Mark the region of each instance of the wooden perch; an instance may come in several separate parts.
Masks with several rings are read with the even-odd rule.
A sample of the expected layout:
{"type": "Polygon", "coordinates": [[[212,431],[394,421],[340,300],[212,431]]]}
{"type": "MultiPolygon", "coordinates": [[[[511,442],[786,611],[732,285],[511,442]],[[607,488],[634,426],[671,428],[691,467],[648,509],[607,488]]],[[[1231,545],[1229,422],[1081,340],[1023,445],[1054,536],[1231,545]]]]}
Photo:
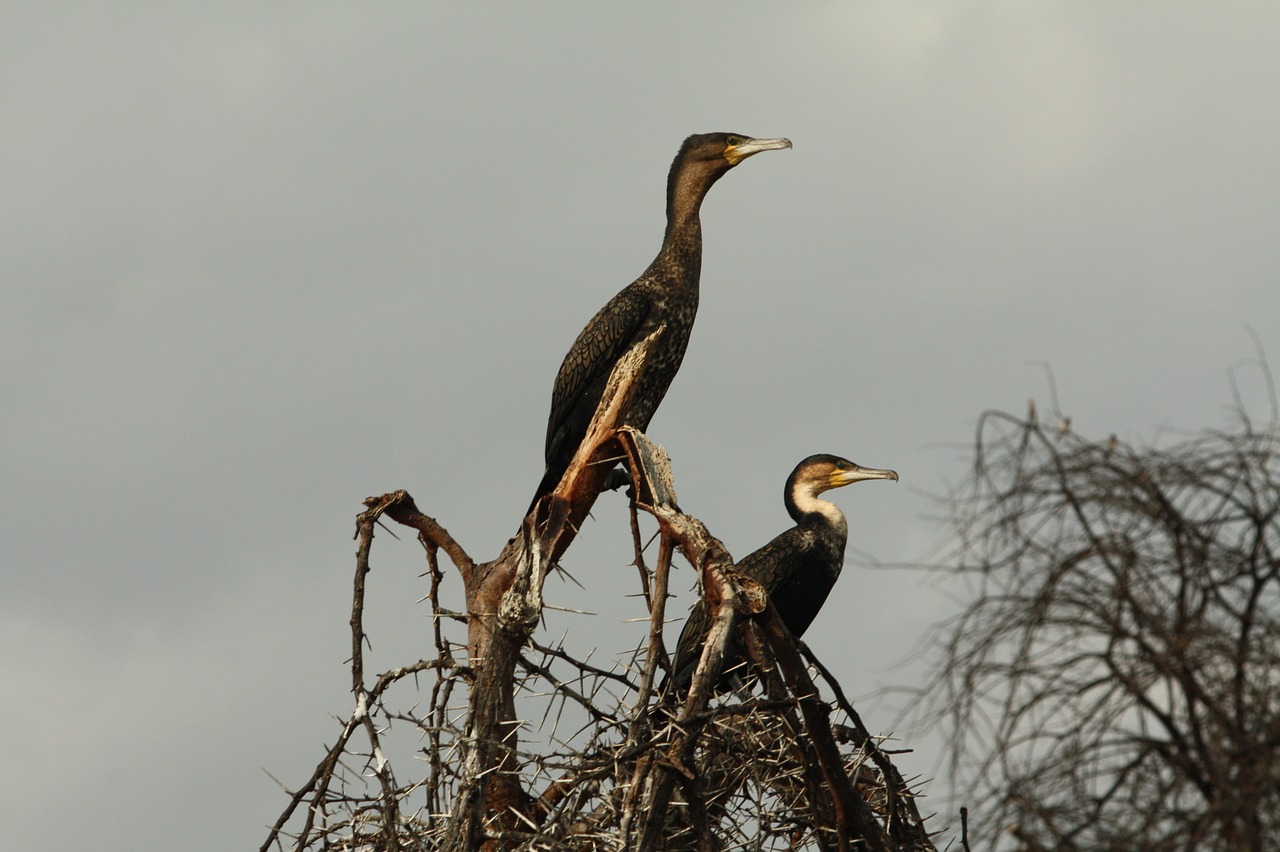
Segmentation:
{"type": "Polygon", "coordinates": [[[520,784],[514,748],[519,727],[514,702],[515,671],[520,653],[542,615],[542,588],[552,565],[571,544],[619,456],[616,435],[653,342],[661,332],[661,328],[626,353],[615,366],[585,436],[562,479],[550,495],[541,499],[496,560],[476,566],[469,584],[464,577],[469,617],[468,653],[475,676],[470,693],[470,726],[474,744],[467,754],[467,776],[473,786],[457,799],[453,815],[452,848],[479,848],[486,833],[531,822],[535,800],[520,784]]]}
{"type": "MultiPolygon", "coordinates": [[[[352,613],[352,685],[357,707],[307,786],[297,792],[263,848],[279,841],[290,815],[307,801],[306,818],[296,849],[311,849],[341,838],[328,814],[350,807],[349,838],[372,848],[500,849],[545,848],[715,848],[721,843],[717,832],[734,821],[761,819],[756,815],[726,817],[724,803],[743,790],[744,768],[762,772],[765,785],[794,811],[793,842],[817,843],[818,848],[931,849],[922,827],[907,844],[881,824],[849,776],[862,757],[839,752],[828,715],[832,708],[820,701],[796,648],[759,584],[737,573],[729,553],[700,520],[680,511],[666,454],[640,432],[620,423],[652,340],[651,336],[617,363],[585,437],[557,487],[538,501],[497,558],[480,564],[403,490],[369,499],[357,525],[361,543],[352,613]],[[647,643],[622,668],[596,667],[532,639],[542,614],[545,579],[573,540],[615,465],[623,462],[630,472],[637,506],[656,519],[661,537],[657,567],[650,577],[634,513],[633,538],[650,614],[647,643]],[[436,658],[398,667],[368,685],[363,670],[363,587],[374,528],[383,516],[416,530],[430,563],[436,658]],[[650,700],[662,650],[667,573],[677,548],[698,573],[713,623],[691,685],[670,724],[655,732],[650,700]],[[526,694],[573,702],[589,716],[590,744],[572,755],[545,759],[521,743],[514,698],[519,683],[526,694]],[[767,699],[711,704],[730,642],[743,638],[769,685],[767,699]],[[400,785],[381,746],[385,726],[408,718],[423,732],[428,778],[400,785]],[[428,716],[396,714],[381,704],[390,685],[428,671],[436,674],[428,716]],[[465,615],[440,608],[438,550],[448,555],[462,579],[465,615]],[[371,795],[335,795],[330,785],[346,789],[339,775],[353,754],[365,761],[355,774],[376,787],[371,795]],[[463,666],[452,655],[462,642],[442,636],[440,623],[465,620],[467,660],[463,666]],[[469,691],[466,715],[459,714],[455,687],[469,691]],[[370,744],[367,755],[349,745],[362,731],[370,744]],[[560,679],[552,668],[566,662],[577,679],[560,679]],[[401,806],[425,787],[426,805],[401,806]],[[714,790],[703,789],[709,776],[725,782],[714,790]],[[672,803],[678,785],[685,801],[672,803]]],[[[864,733],[859,745],[891,767],[864,733]]],[[[894,820],[896,789],[885,793],[894,820]]]]}

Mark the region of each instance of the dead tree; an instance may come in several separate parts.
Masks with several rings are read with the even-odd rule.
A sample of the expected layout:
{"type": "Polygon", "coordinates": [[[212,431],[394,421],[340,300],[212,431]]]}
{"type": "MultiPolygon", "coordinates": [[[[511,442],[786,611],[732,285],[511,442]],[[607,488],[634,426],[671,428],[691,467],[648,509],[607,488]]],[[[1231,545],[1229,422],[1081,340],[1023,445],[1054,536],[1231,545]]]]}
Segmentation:
{"type": "Polygon", "coordinates": [[[1259,430],[1239,408],[1236,429],[1207,430],[1164,447],[1131,445],[1114,437],[1094,442],[1075,433],[1065,419],[1043,426],[1033,411],[1025,418],[990,412],[979,421],[974,472],[967,486],[951,498],[958,550],[950,572],[969,583],[971,603],[939,633],[941,655],[932,689],[940,715],[949,725],[951,768],[984,849],[1264,850],[1280,845],[1280,433],[1275,419],[1259,430]]]}
{"type": "Polygon", "coordinates": [[[787,632],[758,585],[736,575],[730,555],[699,521],[678,509],[665,456],[636,431],[618,425],[644,344],[617,365],[591,427],[559,487],[537,505],[496,559],[479,564],[403,490],[369,499],[356,525],[359,544],[351,620],[354,709],[308,782],[296,789],[261,849],[718,849],[723,848],[932,849],[910,789],[821,664],[808,657],[833,691],[835,701],[823,701],[800,654],[809,652],[787,632]],[[632,515],[635,556],[650,614],[647,634],[630,659],[603,668],[537,638],[544,582],[619,461],[629,469],[637,506],[657,520],[660,541],[655,566],[647,567],[635,510],[632,515]],[[363,670],[363,598],[375,526],[385,517],[416,530],[426,552],[434,624],[434,656],[369,678],[363,670]],[[681,707],[655,710],[655,684],[666,659],[662,639],[668,572],[677,548],[697,571],[716,621],[689,693],[681,707]],[[727,644],[739,633],[767,686],[764,697],[712,700],[727,644]],[[402,727],[420,737],[412,781],[389,757],[384,741],[402,727]],[[441,604],[441,550],[460,573],[466,609],[454,613],[441,604]],[[516,711],[518,703],[541,708],[545,740],[535,748],[525,741],[534,727],[516,711]],[[415,685],[420,676],[432,679],[423,710],[415,685]],[[449,636],[456,624],[465,625],[465,643],[449,636]]]}

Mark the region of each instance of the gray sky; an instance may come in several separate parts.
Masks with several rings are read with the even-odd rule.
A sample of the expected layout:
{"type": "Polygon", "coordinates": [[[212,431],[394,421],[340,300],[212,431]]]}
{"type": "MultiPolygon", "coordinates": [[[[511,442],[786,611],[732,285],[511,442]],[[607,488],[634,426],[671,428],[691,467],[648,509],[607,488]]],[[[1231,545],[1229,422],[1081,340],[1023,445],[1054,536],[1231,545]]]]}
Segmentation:
{"type": "MultiPolygon", "coordinates": [[[[780,485],[801,456],[826,451],[901,472],[902,484],[863,484],[836,497],[850,516],[851,546],[883,563],[923,561],[943,537],[930,496],[963,479],[976,417],[986,408],[1050,407],[1043,363],[1052,365],[1062,407],[1085,436],[1137,438],[1228,423],[1231,368],[1256,414],[1268,410],[1250,327],[1275,361],[1280,351],[1280,6],[1194,3],[866,3],[778,4],[213,4],[6,4],[0,12],[0,279],[1,670],[7,691],[0,716],[0,825],[12,849],[255,848],[286,801],[263,769],[294,786],[307,778],[346,713],[353,519],[364,497],[404,486],[478,558],[491,558],[514,530],[538,480],[551,378],[585,319],[648,264],[661,240],[665,172],[683,136],[715,129],[792,138],[796,148],[754,158],[716,186],[703,208],[705,247],[701,311],[685,364],[649,431],[672,455],[681,502],[741,556],[787,526],[780,485]]],[[[873,692],[919,678],[905,653],[952,606],[913,571],[871,568],[852,553],[843,580],[807,638],[860,701],[868,725],[929,749],[873,692]]],[[[553,580],[549,600],[598,612],[559,621],[571,645],[610,658],[640,640],[623,498],[607,495],[565,563],[587,591],[553,580]]],[[[367,619],[376,669],[417,659],[430,641],[416,542],[378,539],[367,619]]],[[[930,773],[933,753],[909,768],[930,773]]]]}

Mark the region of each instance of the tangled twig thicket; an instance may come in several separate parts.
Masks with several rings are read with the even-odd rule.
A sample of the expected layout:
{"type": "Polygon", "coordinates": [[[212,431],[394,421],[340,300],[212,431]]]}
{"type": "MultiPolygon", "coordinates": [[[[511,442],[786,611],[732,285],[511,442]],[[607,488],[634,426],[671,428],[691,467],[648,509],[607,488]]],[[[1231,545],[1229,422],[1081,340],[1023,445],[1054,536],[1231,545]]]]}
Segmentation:
{"type": "Polygon", "coordinates": [[[932,849],[911,790],[825,669],[788,633],[757,584],[735,575],[729,554],[698,520],[678,510],[665,456],[638,433],[616,422],[635,369],[620,363],[587,437],[557,490],[540,502],[495,561],[478,563],[403,491],[369,499],[357,523],[358,550],[351,622],[354,710],[308,782],[296,789],[261,849],[327,850],[510,849],[932,849]],[[567,548],[614,464],[627,464],[640,506],[657,520],[660,534],[656,565],[646,566],[637,517],[633,514],[633,545],[650,613],[646,638],[629,659],[596,666],[587,652],[537,640],[543,582],[553,561],[567,548]],[[385,517],[415,529],[426,550],[434,631],[433,655],[371,678],[363,671],[363,600],[375,527],[385,517]],[[666,658],[662,640],[668,571],[677,548],[698,571],[715,622],[684,703],[659,702],[655,683],[666,658]],[[713,695],[729,637],[740,636],[761,677],[763,693],[713,695]],[[440,550],[446,553],[463,579],[466,612],[452,612],[441,604],[440,550]],[[392,764],[387,742],[408,733],[418,738],[414,762],[392,764]],[[818,671],[834,699],[822,700],[809,671],[818,671]]]}
{"type": "Polygon", "coordinates": [[[949,734],[952,776],[977,815],[976,835],[991,848],[1053,849],[1259,850],[1275,847],[1280,831],[1280,439],[1277,419],[1258,429],[1241,407],[1232,430],[1207,430],[1164,447],[1138,447],[1113,437],[1097,442],[1078,435],[1060,415],[1045,426],[1032,409],[1025,418],[991,412],[980,420],[974,476],[951,501],[959,537],[952,573],[971,584],[971,604],[940,632],[938,673],[930,688],[949,734]]]}

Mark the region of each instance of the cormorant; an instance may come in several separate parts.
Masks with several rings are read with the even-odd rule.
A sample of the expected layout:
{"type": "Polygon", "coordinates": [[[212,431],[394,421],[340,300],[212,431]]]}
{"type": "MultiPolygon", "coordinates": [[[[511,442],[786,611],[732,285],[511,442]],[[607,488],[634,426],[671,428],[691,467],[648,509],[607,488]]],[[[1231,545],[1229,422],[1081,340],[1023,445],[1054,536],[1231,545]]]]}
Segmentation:
{"type": "Polygon", "coordinates": [[[667,181],[666,228],[661,250],[641,277],[615,295],[585,326],[564,358],[555,380],[545,443],[546,471],[529,509],[557,486],[584,436],[615,363],[633,346],[665,324],[665,330],[652,348],[623,423],[644,431],[676,374],[685,352],[698,305],[702,243],[699,208],[708,190],[725,173],[750,156],[763,151],[792,147],[786,138],[760,139],[729,133],[691,135],[684,141],[671,166],[667,181]]]}
{"type": "MultiPolygon", "coordinates": [[[[845,515],[833,502],[818,498],[823,492],[866,480],[878,479],[899,480],[896,471],[865,468],[838,456],[817,453],[802,460],[787,478],[784,494],[786,509],[797,524],[736,563],[736,570],[761,584],[792,635],[799,638],[814,620],[841,573],[848,531],[845,515]]],[[[705,600],[697,600],[679,638],[670,680],[678,688],[686,691],[698,664],[711,623],[705,600]]],[[[724,670],[732,668],[740,657],[731,649],[726,655],[724,670]]]]}

